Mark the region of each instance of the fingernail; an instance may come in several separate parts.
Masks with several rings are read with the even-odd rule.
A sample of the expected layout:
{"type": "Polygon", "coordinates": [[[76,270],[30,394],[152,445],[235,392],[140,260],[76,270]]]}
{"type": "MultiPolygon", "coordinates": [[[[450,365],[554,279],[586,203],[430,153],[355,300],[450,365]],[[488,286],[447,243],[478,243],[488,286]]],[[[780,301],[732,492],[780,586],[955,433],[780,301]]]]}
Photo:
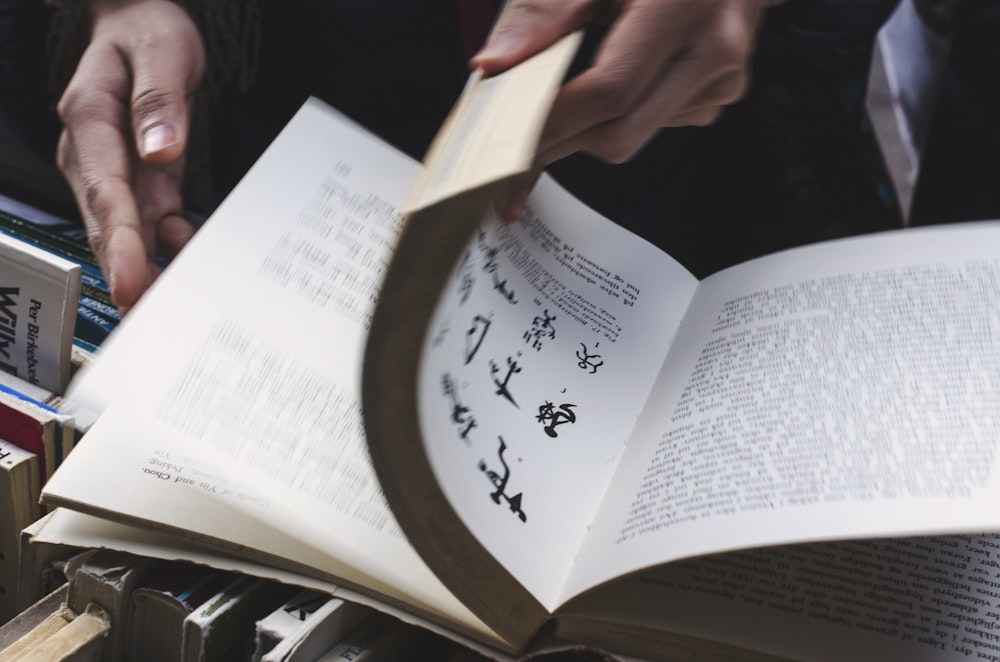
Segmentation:
{"type": "Polygon", "coordinates": [[[117,275],[115,271],[109,270],[106,275],[106,283],[113,302],[118,306],[117,297],[117,275]]]}
{"type": "Polygon", "coordinates": [[[143,154],[149,154],[159,151],[173,144],[176,140],[176,133],[173,127],[167,124],[159,124],[146,129],[143,135],[143,154]]]}
{"type": "Polygon", "coordinates": [[[518,189],[502,201],[499,214],[503,221],[511,223],[518,221],[524,214],[526,210],[528,197],[530,193],[530,189],[518,189]]]}

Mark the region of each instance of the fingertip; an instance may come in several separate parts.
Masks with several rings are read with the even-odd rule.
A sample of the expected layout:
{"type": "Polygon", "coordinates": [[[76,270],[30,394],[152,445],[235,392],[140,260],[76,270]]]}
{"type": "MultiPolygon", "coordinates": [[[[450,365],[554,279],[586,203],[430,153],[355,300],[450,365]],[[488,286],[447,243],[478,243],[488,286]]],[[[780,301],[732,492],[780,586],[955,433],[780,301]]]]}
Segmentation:
{"type": "Polygon", "coordinates": [[[157,228],[157,245],[164,258],[171,261],[189,241],[194,235],[196,228],[180,213],[166,215],[157,228]]]}
{"type": "Polygon", "coordinates": [[[517,34],[506,32],[492,35],[484,46],[470,59],[470,66],[473,70],[481,68],[490,73],[513,64],[516,59],[526,48],[527,43],[525,39],[517,34]]]}
{"type": "Polygon", "coordinates": [[[131,289],[127,283],[128,278],[123,278],[117,269],[112,267],[108,269],[107,282],[112,301],[118,309],[122,316],[134,303],[131,292],[131,289]]]}
{"type": "Polygon", "coordinates": [[[145,248],[137,233],[128,231],[109,232],[105,249],[108,285],[112,300],[119,309],[132,307],[148,286],[150,281],[145,256],[145,248]]]}
{"type": "Polygon", "coordinates": [[[523,213],[523,208],[519,209],[516,207],[506,203],[497,202],[496,212],[498,217],[504,224],[512,224],[519,220],[523,213]]]}
{"type": "Polygon", "coordinates": [[[527,206],[527,201],[530,194],[530,187],[520,187],[511,191],[497,200],[496,207],[497,213],[500,219],[506,223],[513,223],[519,220],[525,213],[527,206]]]}

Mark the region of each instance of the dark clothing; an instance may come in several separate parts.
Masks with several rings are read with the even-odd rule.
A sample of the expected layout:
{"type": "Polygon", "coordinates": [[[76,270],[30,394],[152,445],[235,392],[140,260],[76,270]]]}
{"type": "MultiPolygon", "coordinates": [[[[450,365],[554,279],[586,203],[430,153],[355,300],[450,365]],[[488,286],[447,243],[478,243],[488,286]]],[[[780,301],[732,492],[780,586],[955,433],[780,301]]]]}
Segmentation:
{"type": "Polygon", "coordinates": [[[47,69],[45,62],[45,40],[47,15],[40,0],[0,0],[0,142],[52,158],[58,133],[58,125],[46,102],[47,69]]]}
{"type": "Polygon", "coordinates": [[[743,100],[726,109],[720,120],[709,127],[666,130],[633,161],[623,166],[604,166],[578,156],[555,165],[553,171],[590,204],[667,251],[700,277],[735,263],[784,248],[833,237],[898,227],[902,222],[894,191],[864,107],[870,58],[876,32],[894,8],[895,0],[790,0],[768,12],[753,61],[751,90],[743,100]]]}
{"type": "Polygon", "coordinates": [[[1000,4],[994,0],[957,0],[950,26],[952,46],[944,71],[921,160],[921,170],[915,187],[911,219],[914,224],[923,224],[1000,218],[1000,4]]]}
{"type": "MultiPolygon", "coordinates": [[[[734,263],[783,248],[832,237],[900,227],[900,209],[864,106],[874,36],[898,0],[790,0],[768,11],[752,64],[752,88],[711,127],[665,130],[630,163],[613,167],[581,154],[556,163],[550,171],[580,199],[672,254],[700,277],[734,263]]],[[[210,172],[216,202],[229,191],[309,94],[318,96],[413,157],[419,159],[468,78],[467,58],[477,45],[463,25],[462,2],[489,4],[486,0],[260,0],[260,60],[253,84],[247,90],[223,89],[209,124],[210,172]]],[[[913,208],[918,223],[1000,215],[998,89],[995,83],[1000,13],[995,0],[957,0],[956,38],[940,108],[933,121],[913,208]]],[[[40,50],[39,30],[21,31],[22,26],[38,26],[39,0],[0,0],[0,120],[10,119],[18,137],[50,155],[54,150],[54,114],[38,111],[42,78],[32,54],[40,50]]],[[[589,36],[590,51],[601,35],[595,30],[589,36]]],[[[585,66],[588,54],[585,48],[578,66],[585,66]]]]}
{"type": "MultiPolygon", "coordinates": [[[[711,127],[666,130],[631,163],[613,167],[581,154],[552,166],[554,176],[590,205],[674,255],[699,276],[756,255],[828,237],[897,227],[902,223],[891,185],[863,106],[874,35],[891,10],[896,0],[790,0],[769,12],[754,62],[752,91],[711,127]]],[[[214,153],[230,157],[216,167],[216,185],[227,191],[308,94],[319,96],[412,156],[419,159],[466,80],[469,43],[463,40],[456,1],[368,0],[265,0],[262,4],[262,54],[256,83],[246,95],[229,97],[213,124],[214,153]]],[[[588,42],[595,44],[601,35],[594,31],[588,42]]]]}

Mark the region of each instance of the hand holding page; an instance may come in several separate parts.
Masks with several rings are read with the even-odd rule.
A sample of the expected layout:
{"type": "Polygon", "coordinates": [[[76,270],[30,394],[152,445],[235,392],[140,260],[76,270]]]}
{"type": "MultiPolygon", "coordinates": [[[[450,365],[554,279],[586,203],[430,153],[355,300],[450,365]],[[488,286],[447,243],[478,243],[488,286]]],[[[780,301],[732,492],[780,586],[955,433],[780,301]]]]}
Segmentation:
{"type": "MultiPolygon", "coordinates": [[[[496,117],[466,97],[429,156],[431,194],[411,193],[420,167],[316,101],[309,101],[129,317],[70,394],[103,414],[43,492],[45,502],[196,539],[233,554],[334,582],[510,654],[532,649],[532,639],[551,621],[568,637],[619,652],[654,657],[706,651],[729,658],[749,650],[794,657],[939,659],[953,632],[943,627],[924,632],[924,617],[957,625],[966,645],[989,654],[992,632],[960,629],[996,616],[995,596],[977,597],[978,568],[989,569],[997,537],[971,534],[1000,530],[997,448],[1000,430],[1000,226],[994,223],[899,232],[821,244],[765,257],[697,281],[673,259],[586,208],[551,181],[541,182],[521,223],[503,225],[488,213],[492,193],[525,162],[490,156],[507,142],[483,139],[463,116],[496,117]],[[935,542],[873,541],[737,551],[790,543],[958,533],[935,542]],[[757,628],[731,628],[726,617],[744,618],[752,610],[757,628]],[[436,174],[438,163],[483,163],[436,174]],[[485,154],[463,151],[470,145],[489,145],[485,154]],[[404,220],[398,213],[407,199],[414,209],[404,220]]],[[[523,131],[532,137],[570,54],[568,49],[525,94],[490,95],[484,103],[535,108],[523,131]]]]}

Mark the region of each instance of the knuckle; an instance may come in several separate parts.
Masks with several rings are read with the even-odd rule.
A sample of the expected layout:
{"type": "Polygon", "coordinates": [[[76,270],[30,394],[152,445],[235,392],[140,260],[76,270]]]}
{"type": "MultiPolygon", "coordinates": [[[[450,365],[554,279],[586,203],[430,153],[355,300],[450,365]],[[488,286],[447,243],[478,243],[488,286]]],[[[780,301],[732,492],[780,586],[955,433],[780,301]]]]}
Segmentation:
{"type": "Polygon", "coordinates": [[[127,182],[114,175],[96,176],[92,174],[83,174],[81,184],[87,208],[96,221],[95,226],[102,226],[106,224],[117,206],[116,192],[127,186],[127,182]]]}
{"type": "Polygon", "coordinates": [[[57,114],[64,125],[71,126],[77,123],[101,118],[118,120],[121,115],[121,102],[112,94],[106,91],[98,89],[88,89],[82,86],[71,83],[57,104],[57,114]]]}
{"type": "Polygon", "coordinates": [[[730,72],[721,78],[716,85],[711,101],[719,105],[727,105],[737,101],[745,95],[749,88],[749,73],[744,69],[730,72]]]}
{"type": "Polygon", "coordinates": [[[594,78],[592,85],[591,104],[596,117],[602,121],[608,121],[623,117],[631,107],[632,100],[625,77],[608,67],[594,78]]]}
{"type": "Polygon", "coordinates": [[[536,29],[539,25],[553,26],[563,29],[569,29],[584,24],[595,11],[594,7],[600,3],[595,0],[564,0],[560,1],[546,0],[515,0],[505,9],[497,32],[517,32],[536,29]]]}
{"type": "Polygon", "coordinates": [[[742,62],[749,55],[750,47],[750,42],[749,35],[741,26],[731,24],[724,29],[720,39],[718,41],[717,48],[720,55],[726,60],[730,62],[742,62]]]}
{"type": "Polygon", "coordinates": [[[99,225],[95,223],[87,224],[86,233],[86,239],[93,253],[99,257],[104,255],[104,244],[103,233],[99,225]]]}
{"type": "Polygon", "coordinates": [[[690,124],[693,126],[705,127],[710,125],[717,121],[721,114],[722,110],[719,106],[711,109],[708,109],[694,116],[690,124]]]}
{"type": "Polygon", "coordinates": [[[603,160],[616,165],[620,165],[629,161],[639,153],[646,142],[645,137],[639,137],[631,133],[619,130],[608,130],[595,137],[590,151],[603,160]]]}
{"type": "Polygon", "coordinates": [[[152,85],[144,85],[134,91],[131,103],[132,112],[135,117],[146,117],[161,114],[172,109],[175,104],[174,96],[166,90],[152,85]]]}
{"type": "Polygon", "coordinates": [[[56,106],[57,114],[60,119],[64,124],[69,123],[73,116],[77,114],[79,109],[87,104],[86,100],[89,96],[85,90],[80,86],[71,81],[58,101],[56,106]]]}
{"type": "Polygon", "coordinates": [[[744,97],[749,90],[750,86],[750,76],[746,70],[742,70],[735,73],[730,82],[727,90],[725,90],[727,98],[726,103],[731,103],[744,97]]]}
{"type": "Polygon", "coordinates": [[[68,178],[69,172],[72,166],[72,158],[69,138],[66,131],[62,131],[60,135],[57,144],[56,153],[55,157],[57,168],[68,178]]]}

